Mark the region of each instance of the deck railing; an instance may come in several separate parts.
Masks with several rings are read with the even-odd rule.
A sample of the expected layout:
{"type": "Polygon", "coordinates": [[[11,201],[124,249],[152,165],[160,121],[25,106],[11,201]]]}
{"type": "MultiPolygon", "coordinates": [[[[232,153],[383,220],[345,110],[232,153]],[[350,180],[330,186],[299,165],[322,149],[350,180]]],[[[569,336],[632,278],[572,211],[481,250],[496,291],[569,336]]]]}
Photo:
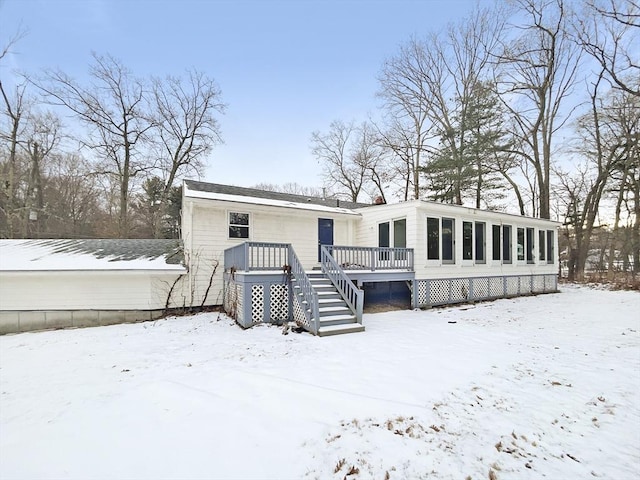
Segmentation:
{"type": "Polygon", "coordinates": [[[330,246],[323,245],[321,248],[321,268],[324,274],[328,277],[339,292],[354,314],[358,323],[362,325],[362,320],[364,296],[363,290],[357,288],[355,284],[351,281],[343,270],[330,253],[330,246]]]}
{"type": "Polygon", "coordinates": [[[318,335],[319,325],[319,309],[318,296],[293,248],[289,246],[288,253],[288,264],[291,269],[292,280],[295,280],[294,295],[298,292],[301,296],[300,301],[305,317],[309,324],[314,334],[318,335]]]}
{"type": "Polygon", "coordinates": [[[372,271],[381,270],[404,270],[413,271],[414,267],[414,250],[410,248],[370,247],[346,246],[337,246],[329,246],[330,252],[337,263],[343,270],[368,270],[372,271]]]}
{"type": "Polygon", "coordinates": [[[233,267],[239,271],[248,271],[281,270],[283,266],[288,264],[289,256],[290,244],[259,242],[247,242],[225,250],[225,270],[233,267]]]}

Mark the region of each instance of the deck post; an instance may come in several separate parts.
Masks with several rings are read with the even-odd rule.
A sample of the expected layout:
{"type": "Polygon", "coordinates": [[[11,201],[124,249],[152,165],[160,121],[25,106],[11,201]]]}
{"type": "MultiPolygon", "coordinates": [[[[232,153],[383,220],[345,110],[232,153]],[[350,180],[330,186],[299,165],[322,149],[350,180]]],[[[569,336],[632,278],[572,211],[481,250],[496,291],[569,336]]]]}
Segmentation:
{"type": "Polygon", "coordinates": [[[413,309],[417,309],[418,307],[418,283],[416,279],[414,278],[411,283],[412,287],[413,305],[413,309]]]}

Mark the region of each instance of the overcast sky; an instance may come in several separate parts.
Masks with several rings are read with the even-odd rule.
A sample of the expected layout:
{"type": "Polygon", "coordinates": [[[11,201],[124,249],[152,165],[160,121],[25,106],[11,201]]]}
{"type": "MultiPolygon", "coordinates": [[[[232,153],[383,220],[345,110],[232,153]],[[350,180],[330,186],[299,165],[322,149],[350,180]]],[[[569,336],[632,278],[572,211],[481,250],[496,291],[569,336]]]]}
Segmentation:
{"type": "Polygon", "coordinates": [[[0,46],[21,26],[29,31],[0,69],[0,77],[9,81],[15,68],[35,74],[40,68],[57,67],[80,80],[86,77],[92,51],[117,57],[137,75],[179,75],[192,66],[214,78],[221,88],[228,112],[220,119],[225,144],[216,148],[210,157],[203,180],[245,186],[263,182],[278,184],[294,182],[307,186],[321,186],[321,170],[309,149],[311,131],[326,130],[333,119],[362,121],[376,111],[377,76],[384,60],[396,52],[400,44],[415,35],[442,28],[450,21],[469,12],[475,2],[470,0],[156,0],[0,0],[0,46]]]}

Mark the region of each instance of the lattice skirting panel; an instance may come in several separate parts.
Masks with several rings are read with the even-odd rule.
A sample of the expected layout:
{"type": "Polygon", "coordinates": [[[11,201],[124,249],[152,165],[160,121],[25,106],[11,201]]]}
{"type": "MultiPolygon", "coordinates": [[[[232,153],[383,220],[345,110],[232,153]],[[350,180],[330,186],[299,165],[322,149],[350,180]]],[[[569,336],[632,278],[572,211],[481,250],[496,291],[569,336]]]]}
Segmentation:
{"type": "Polygon", "coordinates": [[[254,278],[249,279],[253,281],[243,281],[243,277],[239,278],[224,274],[225,285],[223,301],[225,312],[239,323],[242,327],[247,328],[260,323],[281,323],[291,320],[292,310],[289,285],[281,280],[275,282],[271,279],[256,282],[254,278]]]}
{"type": "Polygon", "coordinates": [[[489,285],[489,298],[499,298],[504,296],[505,288],[505,279],[502,277],[488,277],[489,285]]]}
{"type": "Polygon", "coordinates": [[[532,276],[520,276],[520,289],[519,293],[520,295],[524,295],[532,293],[532,276]]]}
{"type": "Polygon", "coordinates": [[[269,286],[270,322],[278,322],[287,321],[289,318],[289,289],[287,284],[273,284],[269,286]]]}
{"type": "Polygon", "coordinates": [[[260,284],[251,285],[251,323],[253,324],[260,323],[264,321],[265,302],[264,293],[264,285],[260,284]]]}
{"type": "Polygon", "coordinates": [[[470,301],[476,301],[537,293],[553,292],[557,291],[557,277],[553,275],[521,275],[517,276],[481,277],[425,280],[415,280],[414,295],[417,291],[417,305],[420,307],[459,303],[470,301]]]}
{"type": "Polygon", "coordinates": [[[515,296],[519,295],[520,291],[520,277],[506,277],[506,289],[505,296],[515,296]]]}
{"type": "Polygon", "coordinates": [[[225,275],[224,282],[224,286],[223,307],[226,314],[241,324],[243,320],[243,295],[244,285],[238,282],[231,276],[225,275]]]}
{"type": "Polygon", "coordinates": [[[293,318],[296,323],[301,326],[307,329],[312,328],[304,312],[304,308],[298,295],[294,295],[293,304],[293,318]]]}

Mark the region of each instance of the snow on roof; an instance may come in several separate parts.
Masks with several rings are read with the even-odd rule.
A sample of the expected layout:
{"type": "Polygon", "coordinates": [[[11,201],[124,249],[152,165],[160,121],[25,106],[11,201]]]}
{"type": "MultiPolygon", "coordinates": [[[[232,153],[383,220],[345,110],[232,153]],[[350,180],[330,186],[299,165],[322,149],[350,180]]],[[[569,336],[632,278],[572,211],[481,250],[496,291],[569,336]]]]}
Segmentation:
{"type": "Polygon", "coordinates": [[[69,239],[41,240],[27,239],[25,240],[0,240],[0,271],[91,271],[95,270],[164,271],[186,272],[183,262],[182,244],[177,240],[99,239],[89,239],[81,240],[69,239]]]}
{"type": "Polygon", "coordinates": [[[300,209],[359,216],[359,213],[355,212],[350,208],[364,207],[365,205],[331,199],[324,199],[274,192],[270,192],[253,189],[213,184],[206,184],[201,182],[185,181],[184,192],[185,197],[217,200],[279,207],[300,209]]]}

